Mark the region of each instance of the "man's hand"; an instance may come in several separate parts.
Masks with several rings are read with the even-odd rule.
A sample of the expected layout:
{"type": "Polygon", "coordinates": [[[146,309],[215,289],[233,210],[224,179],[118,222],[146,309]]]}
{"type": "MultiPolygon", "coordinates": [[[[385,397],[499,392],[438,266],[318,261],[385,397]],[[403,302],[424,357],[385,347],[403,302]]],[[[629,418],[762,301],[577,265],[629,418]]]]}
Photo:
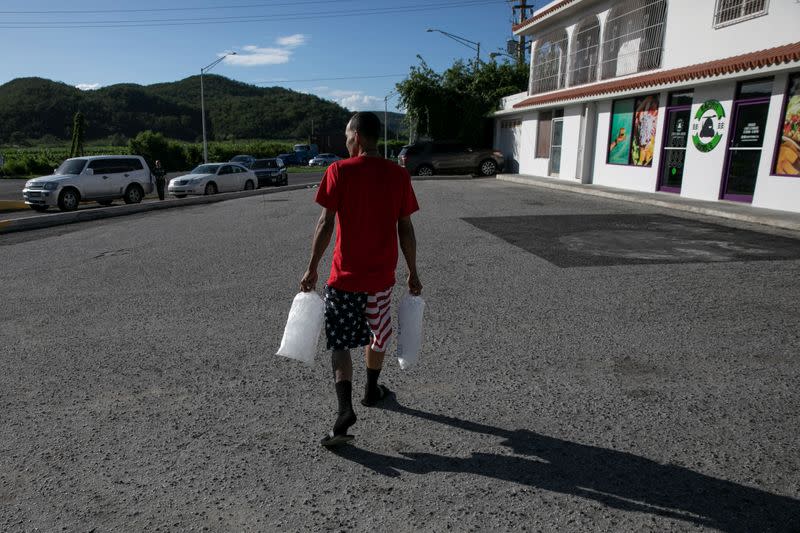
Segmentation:
{"type": "Polygon", "coordinates": [[[422,289],[422,285],[416,272],[412,273],[409,273],[407,281],[409,289],[409,292],[413,295],[417,296],[421,294],[422,289]]]}
{"type": "Polygon", "coordinates": [[[300,281],[300,290],[303,292],[310,292],[314,290],[318,279],[318,275],[316,270],[307,270],[303,276],[300,281]]]}

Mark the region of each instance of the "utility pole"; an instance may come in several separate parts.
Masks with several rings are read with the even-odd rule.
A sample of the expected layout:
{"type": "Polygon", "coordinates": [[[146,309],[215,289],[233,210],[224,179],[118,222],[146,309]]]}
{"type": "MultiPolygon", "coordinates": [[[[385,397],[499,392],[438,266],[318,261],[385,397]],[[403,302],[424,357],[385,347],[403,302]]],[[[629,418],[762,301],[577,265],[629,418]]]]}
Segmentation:
{"type": "MultiPolygon", "coordinates": [[[[521,24],[526,18],[528,9],[532,9],[534,6],[528,6],[527,0],[520,0],[519,4],[512,6],[512,12],[520,11],[519,23],[521,24]]],[[[517,52],[518,56],[517,57],[518,63],[523,64],[525,61],[526,39],[524,35],[519,35],[519,42],[517,52]]]]}

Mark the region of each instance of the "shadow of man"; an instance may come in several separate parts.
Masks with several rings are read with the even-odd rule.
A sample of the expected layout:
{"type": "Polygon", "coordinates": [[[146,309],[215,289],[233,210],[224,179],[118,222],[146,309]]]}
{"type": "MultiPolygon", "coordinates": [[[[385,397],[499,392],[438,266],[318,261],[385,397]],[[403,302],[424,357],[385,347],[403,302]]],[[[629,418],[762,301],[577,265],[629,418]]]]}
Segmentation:
{"type": "Polygon", "coordinates": [[[402,457],[389,456],[350,446],[330,450],[335,454],[390,477],[400,476],[402,471],[418,474],[437,472],[456,472],[480,475],[551,491],[587,498],[621,510],[645,513],[681,520],[727,532],[800,532],[800,501],[698,473],[681,466],[660,463],[632,454],[563,440],[524,429],[510,430],[406,407],[389,398],[384,409],[447,425],[462,430],[497,436],[515,455],[473,452],[470,457],[451,457],[426,453],[401,452],[402,457]]]}

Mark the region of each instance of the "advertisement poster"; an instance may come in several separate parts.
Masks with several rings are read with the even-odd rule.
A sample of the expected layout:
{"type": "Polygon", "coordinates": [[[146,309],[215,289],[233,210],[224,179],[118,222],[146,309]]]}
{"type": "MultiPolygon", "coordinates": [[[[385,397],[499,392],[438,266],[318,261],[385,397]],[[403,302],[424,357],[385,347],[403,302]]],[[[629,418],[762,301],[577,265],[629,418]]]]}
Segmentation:
{"type": "Polygon", "coordinates": [[[634,99],[627,99],[614,102],[612,111],[610,135],[608,153],[608,163],[625,165],[629,164],[629,160],[631,141],[631,134],[633,126],[633,119],[634,99]]]}
{"type": "Polygon", "coordinates": [[[800,176],[800,74],[796,74],[790,77],[785,109],[786,109],[782,128],[780,144],[776,160],[774,173],[779,175],[800,176]]]}
{"type": "Polygon", "coordinates": [[[658,95],[636,98],[633,125],[633,132],[631,142],[631,164],[638,166],[651,166],[655,149],[656,131],[659,104],[658,95]]]}

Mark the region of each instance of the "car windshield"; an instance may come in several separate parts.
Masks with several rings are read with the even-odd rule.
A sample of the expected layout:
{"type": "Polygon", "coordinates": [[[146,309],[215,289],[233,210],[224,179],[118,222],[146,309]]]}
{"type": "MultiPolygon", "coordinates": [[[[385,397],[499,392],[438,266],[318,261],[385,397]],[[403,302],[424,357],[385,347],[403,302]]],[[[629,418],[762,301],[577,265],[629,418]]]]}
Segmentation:
{"type": "Polygon", "coordinates": [[[210,164],[206,164],[196,167],[192,172],[192,174],[215,174],[220,165],[210,164]]]}
{"type": "Polygon", "coordinates": [[[87,159],[71,159],[63,162],[58,168],[55,174],[70,175],[77,175],[81,173],[83,169],[87,162],[87,159]]]}
{"type": "Polygon", "coordinates": [[[241,156],[235,156],[229,161],[234,162],[247,162],[251,160],[250,156],[239,155],[241,156]]]}

